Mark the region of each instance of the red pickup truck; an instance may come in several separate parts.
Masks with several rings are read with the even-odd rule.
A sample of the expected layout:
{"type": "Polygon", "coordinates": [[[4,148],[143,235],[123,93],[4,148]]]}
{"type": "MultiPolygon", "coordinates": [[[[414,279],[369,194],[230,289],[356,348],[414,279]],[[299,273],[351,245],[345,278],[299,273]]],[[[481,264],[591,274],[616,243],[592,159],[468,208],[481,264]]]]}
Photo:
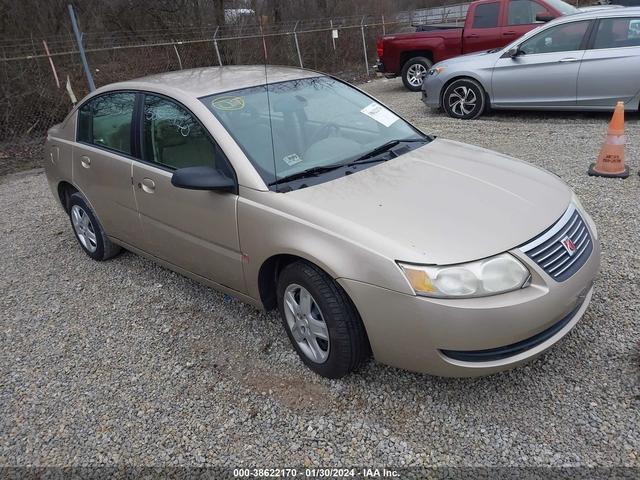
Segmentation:
{"type": "Polygon", "coordinates": [[[463,26],[439,24],[418,27],[416,32],[390,35],[378,39],[377,44],[378,62],[376,66],[377,70],[389,77],[401,75],[404,85],[411,91],[420,91],[423,76],[433,64],[462,54],[502,47],[536,27],[540,24],[562,15],[575,13],[578,9],[561,0],[477,0],[470,3],[463,26]]]}

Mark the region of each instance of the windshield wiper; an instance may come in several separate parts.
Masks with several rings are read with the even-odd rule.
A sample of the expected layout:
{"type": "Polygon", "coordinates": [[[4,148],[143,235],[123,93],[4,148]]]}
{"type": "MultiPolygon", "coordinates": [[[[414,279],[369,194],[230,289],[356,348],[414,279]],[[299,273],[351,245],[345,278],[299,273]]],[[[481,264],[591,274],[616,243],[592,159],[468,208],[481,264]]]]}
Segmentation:
{"type": "Polygon", "coordinates": [[[407,139],[397,139],[389,141],[385,143],[365,154],[348,163],[347,165],[350,165],[361,162],[368,159],[379,155],[391,149],[401,143],[408,142],[428,142],[428,139],[424,138],[409,138],[407,139]]]}
{"type": "Polygon", "coordinates": [[[274,181],[269,183],[268,186],[272,186],[300,179],[317,176],[321,174],[341,168],[351,166],[357,163],[369,163],[364,161],[387,151],[401,143],[408,142],[428,142],[429,138],[413,138],[392,140],[357,158],[357,159],[344,163],[340,163],[324,166],[317,166],[277,179],[274,181]]]}
{"type": "Polygon", "coordinates": [[[276,185],[299,179],[311,177],[337,169],[346,166],[343,163],[325,166],[319,166],[310,168],[278,179],[268,184],[268,186],[276,185]]]}

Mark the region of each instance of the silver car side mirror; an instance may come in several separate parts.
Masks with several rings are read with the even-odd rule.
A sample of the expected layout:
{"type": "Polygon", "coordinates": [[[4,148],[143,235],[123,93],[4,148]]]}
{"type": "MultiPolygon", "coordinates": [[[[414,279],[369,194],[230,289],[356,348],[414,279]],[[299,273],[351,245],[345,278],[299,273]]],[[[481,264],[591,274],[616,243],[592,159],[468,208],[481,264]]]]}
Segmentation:
{"type": "Polygon", "coordinates": [[[513,58],[517,57],[520,53],[520,51],[518,47],[517,46],[509,49],[507,53],[509,57],[513,58]]]}

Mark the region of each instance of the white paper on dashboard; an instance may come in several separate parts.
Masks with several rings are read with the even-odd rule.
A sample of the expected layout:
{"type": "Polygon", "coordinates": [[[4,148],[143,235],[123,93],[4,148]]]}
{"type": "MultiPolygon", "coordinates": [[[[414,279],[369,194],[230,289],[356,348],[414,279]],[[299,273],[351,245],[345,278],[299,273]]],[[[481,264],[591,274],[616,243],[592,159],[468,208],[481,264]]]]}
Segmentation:
{"type": "Polygon", "coordinates": [[[381,105],[373,102],[361,110],[361,114],[362,113],[368,116],[386,127],[389,127],[399,119],[395,114],[387,109],[381,105]]]}

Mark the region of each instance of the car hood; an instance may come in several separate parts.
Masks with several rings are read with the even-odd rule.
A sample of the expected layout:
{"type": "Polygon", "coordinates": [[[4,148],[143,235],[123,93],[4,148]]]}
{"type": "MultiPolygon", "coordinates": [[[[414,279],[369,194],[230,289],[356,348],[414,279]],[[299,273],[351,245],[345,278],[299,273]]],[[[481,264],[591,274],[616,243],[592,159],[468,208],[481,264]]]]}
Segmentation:
{"type": "Polygon", "coordinates": [[[488,50],[461,55],[438,63],[433,66],[439,66],[446,67],[457,66],[461,64],[470,65],[474,65],[478,63],[487,64],[487,59],[492,67],[497,59],[501,56],[504,49],[497,50],[499,51],[488,50]]]}
{"type": "Polygon", "coordinates": [[[531,239],[553,224],[566,211],[573,193],[559,178],[543,170],[499,153],[453,141],[437,139],[425,146],[357,173],[324,183],[285,194],[292,213],[306,222],[311,222],[391,259],[418,263],[445,264],[459,263],[483,258],[509,250],[531,239]]]}

